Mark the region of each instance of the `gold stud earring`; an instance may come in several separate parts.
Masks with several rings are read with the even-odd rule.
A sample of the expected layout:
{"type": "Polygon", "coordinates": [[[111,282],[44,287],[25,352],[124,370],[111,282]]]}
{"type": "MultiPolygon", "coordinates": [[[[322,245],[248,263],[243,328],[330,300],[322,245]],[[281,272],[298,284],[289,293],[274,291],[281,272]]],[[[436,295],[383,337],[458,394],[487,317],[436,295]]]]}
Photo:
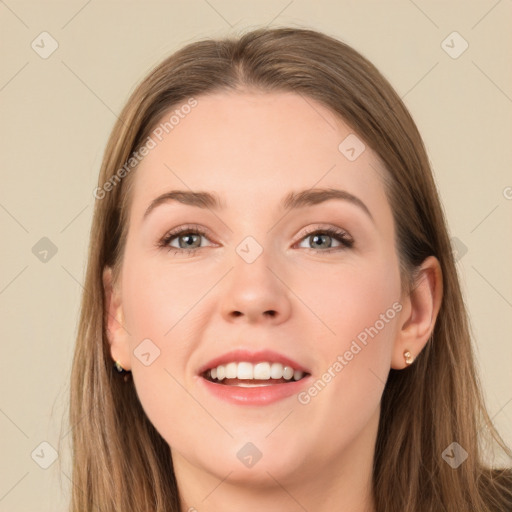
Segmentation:
{"type": "Polygon", "coordinates": [[[411,355],[410,351],[406,350],[403,355],[404,355],[404,357],[406,365],[410,365],[414,361],[414,357],[411,355]]]}
{"type": "Polygon", "coordinates": [[[124,372],[125,371],[123,367],[122,366],[119,361],[116,361],[114,365],[115,369],[120,373],[124,372]]]}

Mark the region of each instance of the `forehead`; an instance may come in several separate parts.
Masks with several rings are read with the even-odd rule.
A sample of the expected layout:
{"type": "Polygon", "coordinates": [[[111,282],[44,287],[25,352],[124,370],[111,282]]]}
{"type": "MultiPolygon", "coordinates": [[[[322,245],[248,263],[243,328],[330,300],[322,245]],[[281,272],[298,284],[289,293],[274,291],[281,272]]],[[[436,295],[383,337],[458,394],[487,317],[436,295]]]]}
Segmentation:
{"type": "Polygon", "coordinates": [[[363,143],[342,119],[320,103],[302,95],[286,92],[219,92],[195,98],[196,104],[193,108],[180,109],[187,102],[175,106],[158,121],[151,136],[155,144],[137,168],[134,179],[133,210],[142,210],[156,196],[172,189],[214,191],[224,200],[225,206],[239,211],[250,206],[253,210],[268,209],[270,203],[278,204],[289,191],[320,187],[341,188],[369,203],[387,202],[379,174],[385,171],[380,160],[369,147],[364,147],[363,143]]]}

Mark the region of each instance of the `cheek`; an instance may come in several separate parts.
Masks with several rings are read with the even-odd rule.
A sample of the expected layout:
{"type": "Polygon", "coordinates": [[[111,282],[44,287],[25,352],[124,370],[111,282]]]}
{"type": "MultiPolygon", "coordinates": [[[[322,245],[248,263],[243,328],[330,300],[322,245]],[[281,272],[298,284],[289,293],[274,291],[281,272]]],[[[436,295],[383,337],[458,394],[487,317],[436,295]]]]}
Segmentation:
{"type": "Polygon", "coordinates": [[[395,317],[400,306],[397,302],[400,298],[400,280],[397,263],[391,254],[389,258],[369,258],[365,261],[359,260],[353,264],[327,267],[320,269],[305,269],[304,275],[313,276],[306,279],[298,277],[294,289],[304,302],[316,315],[321,322],[316,322],[321,341],[317,346],[322,352],[331,357],[350,349],[351,343],[356,338],[364,349],[359,354],[358,359],[366,359],[368,353],[381,353],[394,337],[395,317]],[[369,339],[379,340],[379,343],[370,344],[369,339]]]}
{"type": "Polygon", "coordinates": [[[133,380],[141,403],[150,421],[165,439],[178,445],[186,444],[192,424],[195,428],[211,428],[209,418],[183,387],[189,387],[186,375],[196,339],[203,328],[201,319],[198,315],[202,309],[212,307],[208,296],[199,301],[218,279],[216,272],[200,270],[193,264],[170,264],[163,255],[152,259],[132,248],[123,261],[123,305],[126,327],[129,333],[133,380]],[[175,415],[180,410],[179,419],[175,415]]]}
{"type": "Polygon", "coordinates": [[[154,258],[150,258],[133,250],[131,255],[126,258],[123,282],[123,303],[127,325],[135,344],[139,338],[149,338],[167,342],[181,326],[187,323],[186,316],[190,313],[209,286],[207,278],[208,274],[203,271],[199,271],[195,265],[181,265],[169,264],[163,255],[154,258]]]}
{"type": "Polygon", "coordinates": [[[399,302],[400,296],[400,282],[397,263],[390,259],[368,260],[368,264],[342,268],[324,275],[316,274],[315,281],[320,287],[303,289],[303,297],[308,293],[308,302],[329,329],[321,328],[322,334],[316,338],[316,348],[320,365],[315,385],[308,389],[300,402],[316,410],[312,417],[321,418],[328,414],[333,419],[332,424],[356,429],[365,423],[378,405],[390,367],[393,345],[397,330],[397,318],[402,306],[399,302]]]}

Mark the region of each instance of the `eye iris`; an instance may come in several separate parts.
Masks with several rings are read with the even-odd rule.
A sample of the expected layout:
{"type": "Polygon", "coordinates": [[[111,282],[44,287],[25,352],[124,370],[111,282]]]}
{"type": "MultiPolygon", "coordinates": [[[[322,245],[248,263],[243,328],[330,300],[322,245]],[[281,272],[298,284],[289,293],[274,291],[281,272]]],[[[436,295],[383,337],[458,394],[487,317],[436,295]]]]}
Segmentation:
{"type": "Polygon", "coordinates": [[[194,234],[185,234],[187,235],[182,235],[179,237],[180,243],[179,242],[180,248],[190,248],[190,247],[193,243],[193,237],[195,237],[199,240],[199,244],[200,246],[200,235],[194,234]],[[185,241],[185,245],[182,245],[181,240],[187,239],[190,243],[185,241]]]}
{"type": "MultiPolygon", "coordinates": [[[[311,236],[315,242],[313,243],[315,243],[321,238],[331,238],[330,235],[322,235],[316,234],[311,236]]],[[[323,247],[331,247],[331,243],[326,244],[328,245],[326,245],[324,244],[319,246],[323,247]]]]}

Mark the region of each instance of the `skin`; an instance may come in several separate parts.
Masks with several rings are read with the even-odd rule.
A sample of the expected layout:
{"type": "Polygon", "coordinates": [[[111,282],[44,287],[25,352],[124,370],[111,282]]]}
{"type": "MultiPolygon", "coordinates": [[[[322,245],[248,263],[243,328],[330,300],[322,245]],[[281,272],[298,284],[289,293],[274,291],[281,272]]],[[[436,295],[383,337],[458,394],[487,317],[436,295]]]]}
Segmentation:
{"type": "MultiPolygon", "coordinates": [[[[405,368],[404,349],[417,356],[428,340],[438,313],[442,296],[440,264],[433,256],[424,261],[418,285],[412,292],[402,294],[392,214],[381,179],[385,167],[369,147],[354,161],[349,161],[337,148],[352,129],[319,103],[292,93],[243,92],[222,92],[196,98],[199,104],[146,156],[135,173],[127,242],[119,283],[112,283],[110,268],[105,269],[104,278],[109,314],[109,339],[112,357],[132,372],[138,394],[147,416],[170,446],[184,511],[261,511],[344,510],[354,512],[375,511],[371,495],[371,472],[382,393],[390,368],[405,368]],[[266,406],[241,406],[222,402],[203,390],[196,372],[200,366],[216,356],[237,348],[273,349],[302,363],[317,380],[350,348],[352,341],[398,301],[401,309],[327,385],[304,406],[293,396],[266,406]],[[336,199],[288,212],[279,210],[280,199],[290,192],[316,187],[343,189],[363,200],[375,220],[351,202],[336,199]],[[143,213],[154,198],[173,189],[217,192],[226,208],[218,212],[173,202],[156,207],[144,221],[143,213]],[[199,239],[202,247],[192,256],[183,256],[155,246],[171,229],[192,223],[207,229],[210,234],[199,239]],[[354,247],[345,249],[336,239],[327,237],[327,248],[306,234],[306,229],[340,227],[354,239],[354,247]],[[261,255],[250,265],[236,253],[236,247],[249,235],[264,249],[261,255]],[[133,353],[146,337],[160,349],[160,355],[147,367],[133,353]],[[252,468],[244,467],[236,453],[249,441],[264,455],[252,468]]],[[[170,243],[178,249],[180,238],[170,243]]]]}

